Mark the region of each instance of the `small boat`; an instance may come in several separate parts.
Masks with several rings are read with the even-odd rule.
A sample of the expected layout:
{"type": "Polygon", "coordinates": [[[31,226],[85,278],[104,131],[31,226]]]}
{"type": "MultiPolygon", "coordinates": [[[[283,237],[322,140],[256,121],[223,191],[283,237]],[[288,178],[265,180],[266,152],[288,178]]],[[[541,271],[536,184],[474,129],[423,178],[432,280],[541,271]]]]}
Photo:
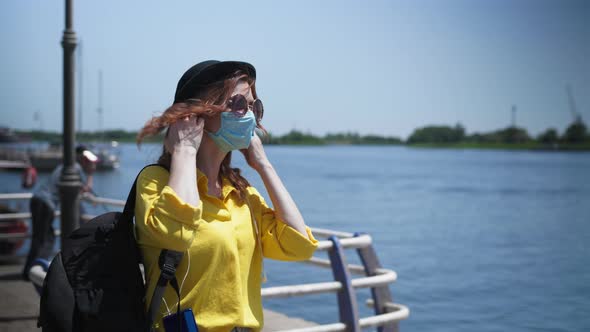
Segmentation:
{"type": "Polygon", "coordinates": [[[58,144],[50,144],[46,149],[32,150],[28,150],[28,158],[32,166],[36,168],[39,172],[51,171],[61,164],[63,159],[63,152],[61,146],[58,144]]]}
{"type": "Polygon", "coordinates": [[[98,157],[97,170],[111,170],[119,168],[120,164],[119,159],[118,142],[112,140],[110,144],[91,144],[87,145],[90,151],[91,151],[98,157]]]}
{"type": "Polygon", "coordinates": [[[0,127],[0,143],[10,143],[17,142],[21,139],[16,135],[12,129],[5,127],[0,127]]]}
{"type": "Polygon", "coordinates": [[[19,149],[15,148],[9,144],[2,144],[0,147],[0,170],[21,170],[30,166],[30,161],[26,152],[19,149]]]}
{"type": "MultiPolygon", "coordinates": [[[[0,240],[0,257],[9,257],[16,254],[16,253],[24,244],[25,238],[21,237],[9,238],[10,234],[15,236],[28,233],[28,223],[23,219],[13,218],[11,219],[0,219],[0,235],[4,235],[0,240]]],[[[4,205],[0,204],[0,214],[10,214],[18,212],[4,205]]]]}

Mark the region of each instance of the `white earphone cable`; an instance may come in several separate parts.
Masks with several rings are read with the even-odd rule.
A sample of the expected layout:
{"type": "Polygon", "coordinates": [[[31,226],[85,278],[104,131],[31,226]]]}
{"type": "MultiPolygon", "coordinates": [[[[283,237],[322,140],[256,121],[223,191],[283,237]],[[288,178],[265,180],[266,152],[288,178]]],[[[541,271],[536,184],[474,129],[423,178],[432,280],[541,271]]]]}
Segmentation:
{"type": "MultiPolygon", "coordinates": [[[[182,295],[182,289],[185,281],[188,275],[188,273],[190,269],[190,260],[189,249],[187,249],[187,257],[188,261],[187,268],[185,275],[182,281],[180,286],[179,291],[180,296],[182,295]]],[[[162,298],[167,310],[167,313],[162,313],[165,314],[170,315],[171,313],[170,309],[163,295],[162,298]]],[[[180,297],[179,300],[177,301],[177,305],[178,305],[180,301],[180,297]]]]}
{"type": "Polygon", "coordinates": [[[161,314],[166,315],[170,315],[171,313],[170,308],[168,306],[166,301],[164,297],[162,297],[162,299],[166,307],[167,311],[168,312],[164,312],[161,314]]]}
{"type": "MultiPolygon", "coordinates": [[[[186,272],[184,277],[181,283],[179,291],[179,292],[182,297],[182,289],[185,281],[188,275],[190,268],[190,256],[189,249],[186,250],[187,254],[187,258],[188,260],[186,272]]],[[[179,299],[177,304],[179,304],[180,300],[180,297],[179,299]]]]}

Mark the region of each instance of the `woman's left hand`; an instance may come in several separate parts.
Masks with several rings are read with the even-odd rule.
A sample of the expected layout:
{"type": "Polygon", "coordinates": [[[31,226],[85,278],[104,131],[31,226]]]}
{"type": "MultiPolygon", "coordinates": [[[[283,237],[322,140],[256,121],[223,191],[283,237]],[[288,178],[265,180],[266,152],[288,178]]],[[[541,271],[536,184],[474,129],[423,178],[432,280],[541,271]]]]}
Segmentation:
{"type": "Polygon", "coordinates": [[[268,159],[263,148],[263,144],[257,134],[254,134],[251,140],[249,147],[246,149],[242,149],[240,150],[244,155],[247,162],[250,167],[259,172],[263,167],[270,164],[268,159]]]}

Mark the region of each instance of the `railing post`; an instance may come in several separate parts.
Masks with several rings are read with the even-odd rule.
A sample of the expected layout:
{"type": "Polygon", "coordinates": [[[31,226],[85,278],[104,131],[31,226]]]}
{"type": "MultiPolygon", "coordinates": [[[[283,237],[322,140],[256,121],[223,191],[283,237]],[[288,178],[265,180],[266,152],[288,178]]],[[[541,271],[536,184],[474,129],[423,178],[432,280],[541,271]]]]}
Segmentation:
{"type": "Polygon", "coordinates": [[[343,248],[342,247],[337,236],[332,236],[328,238],[333,244],[333,248],[328,252],[331,263],[334,279],[342,284],[343,288],[338,293],[338,299],[340,322],[346,324],[348,332],[360,332],[360,330],[358,307],[354,290],[352,286],[350,274],[348,270],[343,248]]]}
{"type": "MultiPolygon", "coordinates": [[[[362,262],[367,276],[373,276],[377,274],[377,269],[382,268],[372,245],[362,248],[358,248],[357,252],[362,262]]],[[[392,296],[388,285],[385,285],[377,287],[371,287],[371,292],[374,303],[374,310],[377,315],[389,312],[385,305],[388,302],[394,303],[393,302],[392,296]]],[[[377,332],[399,332],[399,327],[397,322],[393,322],[377,328],[377,332]]],[[[367,234],[358,232],[353,235],[356,237],[367,234]]]]}

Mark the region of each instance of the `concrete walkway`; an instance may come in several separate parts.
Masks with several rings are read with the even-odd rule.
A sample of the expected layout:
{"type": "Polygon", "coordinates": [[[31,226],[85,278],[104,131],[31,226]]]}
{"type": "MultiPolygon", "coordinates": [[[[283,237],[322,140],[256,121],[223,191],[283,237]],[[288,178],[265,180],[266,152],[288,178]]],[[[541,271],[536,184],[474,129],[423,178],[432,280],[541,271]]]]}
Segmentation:
{"type": "MultiPolygon", "coordinates": [[[[36,325],[39,302],[39,297],[31,282],[25,282],[20,279],[22,265],[13,263],[8,265],[0,265],[0,332],[17,332],[42,331],[36,325]]],[[[265,326],[262,332],[267,332],[299,327],[315,326],[317,324],[296,318],[292,318],[276,312],[265,310],[264,314],[265,318],[265,326]]]]}

